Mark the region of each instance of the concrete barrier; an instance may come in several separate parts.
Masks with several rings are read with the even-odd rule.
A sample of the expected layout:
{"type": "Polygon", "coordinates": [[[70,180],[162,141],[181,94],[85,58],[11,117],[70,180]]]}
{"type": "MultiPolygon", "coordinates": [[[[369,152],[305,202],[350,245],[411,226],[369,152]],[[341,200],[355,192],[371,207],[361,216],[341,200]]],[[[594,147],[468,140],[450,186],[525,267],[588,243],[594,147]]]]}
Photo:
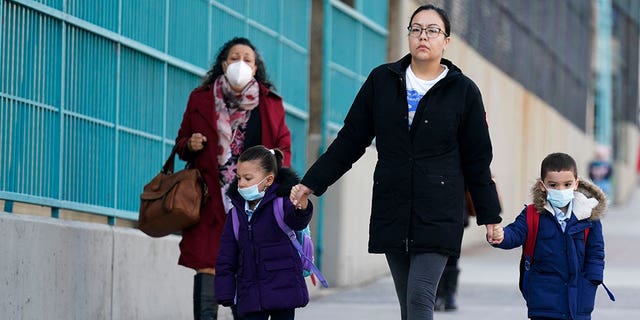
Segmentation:
{"type": "Polygon", "coordinates": [[[175,236],[153,239],[134,229],[83,222],[56,219],[18,214],[0,213],[0,314],[3,319],[187,319],[192,317],[192,271],[177,265],[179,236],[175,236]]]}

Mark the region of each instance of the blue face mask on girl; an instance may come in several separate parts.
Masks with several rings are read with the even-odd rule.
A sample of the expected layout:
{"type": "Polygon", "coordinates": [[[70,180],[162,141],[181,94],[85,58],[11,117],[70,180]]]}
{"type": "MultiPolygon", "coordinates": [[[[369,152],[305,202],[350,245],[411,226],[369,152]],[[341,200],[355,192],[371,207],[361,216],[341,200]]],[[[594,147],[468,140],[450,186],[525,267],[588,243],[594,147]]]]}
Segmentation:
{"type": "Polygon", "coordinates": [[[562,208],[568,205],[571,200],[574,199],[574,192],[573,187],[562,190],[552,189],[543,184],[547,191],[547,199],[551,205],[557,208],[562,208]]]}
{"type": "Polygon", "coordinates": [[[242,188],[238,187],[238,191],[243,198],[248,201],[251,201],[263,198],[265,194],[266,188],[262,191],[260,192],[258,187],[262,182],[266,180],[267,177],[266,177],[259,182],[251,186],[244,188],[242,188]]]}

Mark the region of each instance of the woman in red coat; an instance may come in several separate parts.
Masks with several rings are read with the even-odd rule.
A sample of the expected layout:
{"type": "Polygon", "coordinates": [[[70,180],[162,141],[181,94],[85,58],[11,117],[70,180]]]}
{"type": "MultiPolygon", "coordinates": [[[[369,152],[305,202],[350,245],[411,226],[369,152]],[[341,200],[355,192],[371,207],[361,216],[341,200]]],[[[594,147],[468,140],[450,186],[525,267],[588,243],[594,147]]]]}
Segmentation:
{"type": "Polygon", "coordinates": [[[291,136],[285,122],[285,113],[281,97],[272,92],[274,88],[268,79],[262,58],[247,38],[234,38],[223,45],[218,52],[215,62],[207,74],[201,86],[193,90],[190,96],[176,140],[180,158],[190,163],[201,172],[208,187],[210,198],[202,205],[200,223],[182,231],[179,264],[195,270],[193,298],[195,319],[216,319],[218,306],[215,299],[214,282],[215,268],[220,239],[229,206],[224,191],[234,179],[237,160],[240,153],[247,148],[261,144],[269,148],[278,148],[284,152],[283,166],[290,166],[291,156],[291,136]]]}

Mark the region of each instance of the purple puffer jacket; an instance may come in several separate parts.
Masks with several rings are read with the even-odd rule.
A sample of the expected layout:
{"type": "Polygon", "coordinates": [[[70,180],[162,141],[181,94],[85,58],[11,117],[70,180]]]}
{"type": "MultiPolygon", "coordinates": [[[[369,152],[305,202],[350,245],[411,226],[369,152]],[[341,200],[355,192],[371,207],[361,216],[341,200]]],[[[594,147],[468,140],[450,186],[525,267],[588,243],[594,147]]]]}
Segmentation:
{"type": "Polygon", "coordinates": [[[231,185],[228,193],[238,213],[239,219],[238,241],[236,241],[230,216],[226,219],[216,266],[215,290],[218,303],[228,306],[232,304],[237,293],[238,316],[242,317],[250,313],[255,312],[303,307],[309,302],[309,296],[305,281],[302,275],[302,263],[297,251],[283,231],[279,228],[273,212],[273,200],[279,196],[286,196],[283,202],[284,210],[284,222],[294,230],[301,230],[310,222],[313,210],[310,201],[306,210],[295,210],[288,197],[291,188],[298,180],[294,173],[283,167],[279,172],[277,181],[268,190],[248,222],[245,210],[245,200],[238,194],[236,183],[231,185]]]}

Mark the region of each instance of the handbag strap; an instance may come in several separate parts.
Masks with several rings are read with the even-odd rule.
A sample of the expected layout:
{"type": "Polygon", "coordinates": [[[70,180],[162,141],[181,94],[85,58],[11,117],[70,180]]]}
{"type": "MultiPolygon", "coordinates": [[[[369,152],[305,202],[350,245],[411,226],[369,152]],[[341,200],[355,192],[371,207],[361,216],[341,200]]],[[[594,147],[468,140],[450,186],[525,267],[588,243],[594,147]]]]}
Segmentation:
{"type": "MultiPolygon", "coordinates": [[[[170,154],[163,166],[161,172],[167,174],[173,174],[174,172],[175,155],[177,154],[178,148],[178,147],[183,141],[188,139],[189,138],[184,138],[179,142],[174,145],[170,154]]],[[[191,161],[187,161],[186,164],[185,168],[192,168],[193,165],[191,161]]]]}
{"type": "Polygon", "coordinates": [[[173,174],[174,170],[175,156],[177,152],[177,149],[179,144],[175,144],[173,148],[172,149],[171,153],[168,158],[165,162],[162,168],[162,172],[166,174],[173,174]]]}

